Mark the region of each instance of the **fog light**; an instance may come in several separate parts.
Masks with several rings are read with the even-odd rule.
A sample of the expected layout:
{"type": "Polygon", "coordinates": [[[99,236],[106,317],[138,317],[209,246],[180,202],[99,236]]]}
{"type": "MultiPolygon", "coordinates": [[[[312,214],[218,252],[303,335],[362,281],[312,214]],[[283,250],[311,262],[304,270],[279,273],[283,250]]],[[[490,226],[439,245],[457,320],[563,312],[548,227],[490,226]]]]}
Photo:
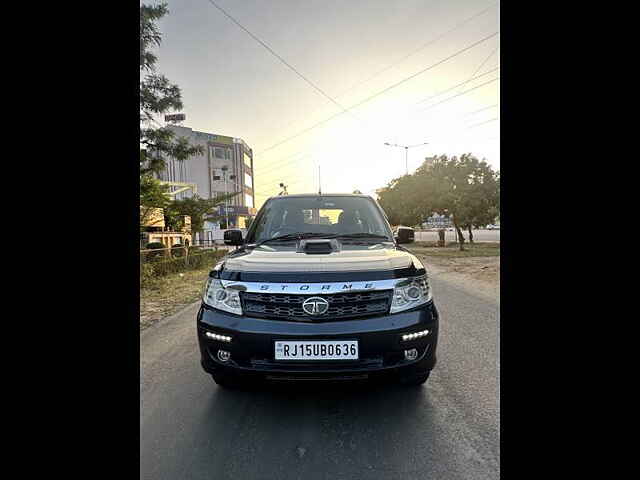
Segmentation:
{"type": "Polygon", "coordinates": [[[417,358],[418,354],[418,353],[417,349],[413,348],[413,349],[406,350],[404,351],[405,359],[409,361],[415,360],[417,358]]]}
{"type": "Polygon", "coordinates": [[[226,362],[230,359],[231,355],[229,351],[223,350],[218,350],[217,355],[218,359],[222,362],[226,362]]]}
{"type": "Polygon", "coordinates": [[[230,336],[222,335],[210,332],[206,332],[206,336],[211,339],[223,342],[229,343],[231,342],[231,338],[230,336]]]}
{"type": "Polygon", "coordinates": [[[424,337],[425,336],[429,334],[429,330],[425,330],[421,331],[402,335],[402,340],[405,341],[413,340],[424,337]]]}

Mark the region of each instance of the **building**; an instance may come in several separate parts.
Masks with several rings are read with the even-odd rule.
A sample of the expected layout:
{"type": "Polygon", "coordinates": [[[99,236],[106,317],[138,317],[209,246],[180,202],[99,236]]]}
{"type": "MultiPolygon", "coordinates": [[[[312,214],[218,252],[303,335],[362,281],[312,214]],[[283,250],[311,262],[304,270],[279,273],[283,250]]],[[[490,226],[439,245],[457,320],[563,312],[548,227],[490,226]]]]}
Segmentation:
{"type": "Polygon", "coordinates": [[[191,228],[191,220],[189,216],[180,216],[176,230],[168,230],[165,225],[165,221],[163,209],[150,207],[140,207],[141,215],[140,249],[144,249],[150,243],[163,243],[167,249],[177,245],[190,246],[192,241],[191,228]]]}
{"type": "MultiPolygon", "coordinates": [[[[165,170],[158,175],[159,180],[174,182],[194,183],[197,187],[197,195],[203,198],[212,198],[222,194],[236,191],[240,193],[228,201],[228,208],[220,208],[219,215],[229,216],[229,228],[244,228],[248,218],[256,214],[255,203],[253,156],[252,150],[242,139],[196,131],[185,126],[171,125],[167,128],[172,130],[177,138],[183,137],[192,145],[201,145],[204,149],[204,154],[194,156],[182,162],[167,158],[165,170]]],[[[205,240],[215,238],[212,231],[220,228],[219,222],[205,222],[205,240]]],[[[193,196],[192,190],[176,194],[177,199],[193,196]]]]}

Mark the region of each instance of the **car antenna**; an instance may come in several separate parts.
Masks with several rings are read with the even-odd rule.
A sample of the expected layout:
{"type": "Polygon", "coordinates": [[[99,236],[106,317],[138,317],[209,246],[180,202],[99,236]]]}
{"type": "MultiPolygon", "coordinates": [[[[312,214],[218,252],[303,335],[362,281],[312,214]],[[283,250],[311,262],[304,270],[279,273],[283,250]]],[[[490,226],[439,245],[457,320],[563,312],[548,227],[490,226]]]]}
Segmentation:
{"type": "Polygon", "coordinates": [[[321,169],[320,164],[318,168],[319,170],[319,175],[318,179],[319,183],[319,195],[321,195],[321,174],[320,167],[321,169]]]}

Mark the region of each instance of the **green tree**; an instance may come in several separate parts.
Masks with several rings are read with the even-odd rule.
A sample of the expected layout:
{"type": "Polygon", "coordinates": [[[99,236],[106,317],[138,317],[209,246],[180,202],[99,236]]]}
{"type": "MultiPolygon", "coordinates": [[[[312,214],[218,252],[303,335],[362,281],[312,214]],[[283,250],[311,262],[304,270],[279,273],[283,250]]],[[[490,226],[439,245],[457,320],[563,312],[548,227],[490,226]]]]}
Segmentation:
{"type": "Polygon", "coordinates": [[[191,219],[191,231],[193,236],[197,232],[203,233],[205,221],[215,221],[222,217],[217,214],[217,207],[238,194],[240,192],[232,192],[228,194],[222,194],[210,199],[202,198],[196,195],[187,198],[171,201],[165,209],[165,219],[170,229],[175,229],[179,228],[178,218],[183,215],[188,215],[191,219]]]}
{"type": "Polygon", "coordinates": [[[161,172],[165,165],[165,157],[183,161],[196,154],[201,154],[205,150],[200,146],[191,146],[185,138],[175,139],[173,133],[166,127],[158,126],[154,116],[183,109],[180,89],[177,85],[173,84],[163,75],[156,72],[155,66],[157,58],[152,49],[158,47],[161,42],[161,34],[157,26],[157,22],[168,13],[167,3],[152,6],[141,4],[140,9],[140,29],[139,34],[140,46],[140,155],[141,189],[143,188],[142,176],[161,172]]]}
{"type": "Polygon", "coordinates": [[[140,229],[143,231],[147,222],[152,218],[154,209],[159,208],[164,208],[168,205],[170,201],[167,194],[168,190],[167,186],[160,183],[158,180],[147,174],[140,177],[140,229]]]}
{"type": "Polygon", "coordinates": [[[424,217],[424,212],[420,208],[419,195],[420,197],[420,187],[418,184],[418,179],[413,175],[405,175],[392,180],[386,187],[378,191],[378,201],[385,211],[388,217],[389,222],[393,225],[403,225],[412,226],[421,222],[424,217]]]}
{"type": "Polygon", "coordinates": [[[479,225],[499,209],[499,177],[484,160],[480,161],[471,154],[464,154],[459,158],[454,156],[450,158],[444,155],[437,157],[430,163],[425,162],[411,175],[405,175],[392,181],[380,191],[379,201],[387,213],[392,224],[405,224],[412,225],[422,222],[431,212],[446,213],[451,215],[458,234],[460,249],[464,250],[465,239],[461,229],[467,229],[470,234],[474,225],[479,225]]]}

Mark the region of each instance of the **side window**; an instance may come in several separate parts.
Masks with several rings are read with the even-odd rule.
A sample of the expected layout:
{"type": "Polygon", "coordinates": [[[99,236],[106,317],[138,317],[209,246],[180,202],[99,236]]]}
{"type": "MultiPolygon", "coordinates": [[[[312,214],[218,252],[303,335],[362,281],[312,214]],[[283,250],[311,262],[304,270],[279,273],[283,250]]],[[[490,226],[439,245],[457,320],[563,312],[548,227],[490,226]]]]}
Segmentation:
{"type": "Polygon", "coordinates": [[[261,219],[261,221],[257,224],[256,229],[254,233],[254,238],[260,238],[262,237],[267,225],[267,221],[269,218],[270,209],[268,208],[267,208],[264,213],[264,214],[261,219]]]}

